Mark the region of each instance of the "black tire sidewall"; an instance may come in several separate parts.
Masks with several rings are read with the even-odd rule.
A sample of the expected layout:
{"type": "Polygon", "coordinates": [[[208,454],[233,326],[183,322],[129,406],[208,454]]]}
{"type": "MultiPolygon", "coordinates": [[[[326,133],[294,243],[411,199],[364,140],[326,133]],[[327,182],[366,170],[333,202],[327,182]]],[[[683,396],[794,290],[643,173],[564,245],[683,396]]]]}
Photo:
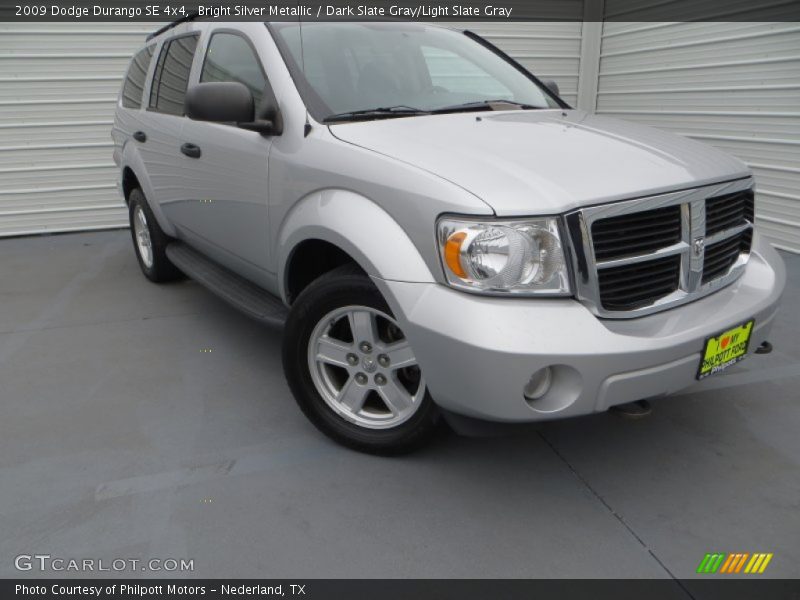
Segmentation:
{"type": "Polygon", "coordinates": [[[283,349],[283,363],[287,380],[298,404],[310,421],[324,433],[338,442],[361,451],[379,454],[402,454],[413,450],[424,444],[434,431],[439,421],[438,411],[427,390],[420,406],[412,417],[397,426],[386,429],[368,429],[346,420],[329,407],[317,390],[311,376],[308,360],[308,345],[312,332],[322,318],[335,309],[345,306],[364,306],[379,310],[394,318],[393,313],[378,290],[367,276],[353,268],[344,267],[322,276],[302,292],[292,307],[284,332],[283,349]]]}
{"type": "Polygon", "coordinates": [[[170,281],[182,277],[180,271],[171,263],[166,255],[166,247],[171,240],[160,227],[142,191],[138,188],[131,191],[129,198],[129,220],[131,235],[137,260],[144,275],[150,280],[156,282],[170,281]],[[134,216],[137,205],[141,207],[145,215],[152,245],[153,257],[153,265],[149,267],[144,263],[140,254],[136,238],[134,223],[134,216]]]}

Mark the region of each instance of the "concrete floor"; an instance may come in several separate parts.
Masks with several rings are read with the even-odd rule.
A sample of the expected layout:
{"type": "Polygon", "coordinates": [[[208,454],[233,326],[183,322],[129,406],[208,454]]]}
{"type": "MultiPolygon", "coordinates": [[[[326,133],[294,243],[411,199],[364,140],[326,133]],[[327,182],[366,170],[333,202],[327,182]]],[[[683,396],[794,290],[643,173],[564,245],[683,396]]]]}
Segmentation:
{"type": "Polygon", "coordinates": [[[141,277],[126,230],[0,240],[0,577],[20,576],[12,561],[19,554],[45,553],[66,558],[193,558],[196,577],[692,577],[705,552],[774,552],[766,577],[800,577],[800,316],[800,257],[786,254],[791,283],[773,336],[774,354],[750,358],[730,373],[706,382],[677,397],[656,401],[653,416],[634,422],[609,414],[541,425],[521,436],[474,440],[446,434],[427,450],[398,460],[366,456],[338,447],[318,433],[294,406],[280,367],[280,335],[242,316],[191,281],[157,286],[141,277]]]}

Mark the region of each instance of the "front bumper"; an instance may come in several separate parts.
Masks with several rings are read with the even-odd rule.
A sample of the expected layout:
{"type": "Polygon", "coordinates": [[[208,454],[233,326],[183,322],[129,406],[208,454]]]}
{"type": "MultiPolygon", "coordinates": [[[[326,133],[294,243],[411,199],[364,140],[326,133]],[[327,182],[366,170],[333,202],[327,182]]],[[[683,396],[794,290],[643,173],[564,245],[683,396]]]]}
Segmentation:
{"type": "Polygon", "coordinates": [[[497,422],[526,422],[583,415],[607,410],[610,406],[672,393],[693,384],[706,339],[753,317],[756,321],[749,348],[751,353],[767,338],[785,285],[785,270],[780,256],[758,235],[747,267],[740,280],[698,301],[645,317],[627,320],[600,320],[575,299],[517,299],[472,295],[437,284],[376,280],[412,344],[433,399],[442,408],[461,415],[497,422]],[[523,397],[523,388],[535,371],[550,365],[554,380],[547,394],[531,403],[523,397]]]}

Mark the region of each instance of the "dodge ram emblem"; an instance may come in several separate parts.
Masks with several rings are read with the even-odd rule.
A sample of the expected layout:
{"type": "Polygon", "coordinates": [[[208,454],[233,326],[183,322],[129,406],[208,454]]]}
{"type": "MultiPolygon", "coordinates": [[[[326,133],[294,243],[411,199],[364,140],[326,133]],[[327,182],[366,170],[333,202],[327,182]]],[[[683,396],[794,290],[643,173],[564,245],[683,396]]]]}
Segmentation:
{"type": "Polygon", "coordinates": [[[705,237],[697,237],[693,242],[693,251],[695,256],[699,256],[703,253],[705,245],[705,237]]]}

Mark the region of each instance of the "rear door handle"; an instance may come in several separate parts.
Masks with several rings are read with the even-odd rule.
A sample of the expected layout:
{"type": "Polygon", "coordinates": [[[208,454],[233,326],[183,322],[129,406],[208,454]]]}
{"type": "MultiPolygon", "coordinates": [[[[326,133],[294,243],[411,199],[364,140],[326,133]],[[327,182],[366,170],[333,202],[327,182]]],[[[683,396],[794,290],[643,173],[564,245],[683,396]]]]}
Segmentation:
{"type": "Polygon", "coordinates": [[[146,134],[142,131],[135,131],[132,136],[135,141],[142,143],[146,142],[147,138],[146,134]]]}
{"type": "Polygon", "coordinates": [[[180,149],[183,154],[189,157],[194,158],[200,158],[201,154],[201,150],[199,146],[191,143],[184,143],[180,149]]]}

